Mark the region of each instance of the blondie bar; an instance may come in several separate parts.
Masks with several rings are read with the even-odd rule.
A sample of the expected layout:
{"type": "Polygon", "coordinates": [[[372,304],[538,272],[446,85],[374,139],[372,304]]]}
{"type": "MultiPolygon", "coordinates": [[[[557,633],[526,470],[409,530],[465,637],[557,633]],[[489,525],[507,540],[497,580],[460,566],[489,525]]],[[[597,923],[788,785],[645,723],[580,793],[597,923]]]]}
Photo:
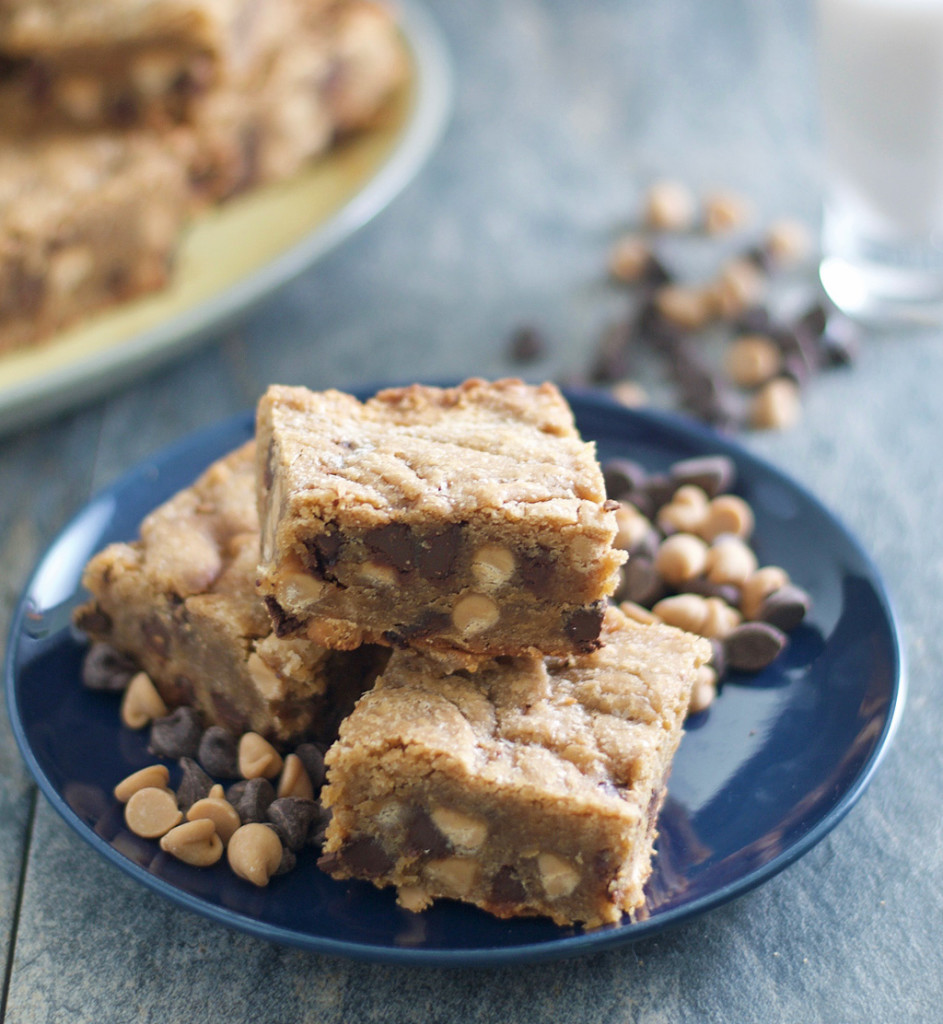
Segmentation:
{"type": "Polygon", "coordinates": [[[376,685],[361,698],[327,755],[328,785],[321,798],[333,810],[320,867],[337,879],[358,878],[397,888],[400,905],[418,912],[440,897],[465,900],[501,917],[544,914],[560,925],[579,923],[591,927],[615,921],[643,904],[659,812],[697,668],[711,655],[708,642],[667,626],[633,624],[614,606],[607,613],[603,628],[604,645],[594,653],[568,659],[504,658],[481,667],[476,673],[443,673],[440,665],[413,651],[395,651],[376,685]]]}
{"type": "Polygon", "coordinates": [[[25,85],[20,95],[33,118],[63,118],[73,124],[93,128],[164,125],[188,120],[193,103],[212,88],[250,83],[268,68],[282,42],[298,25],[296,0],[112,0],[6,0],[0,7],[0,54],[14,63],[13,74],[25,85]]]}
{"type": "Polygon", "coordinates": [[[158,289],[166,285],[179,236],[190,210],[187,177],[180,156],[170,143],[141,134],[114,135],[57,135],[23,141],[0,137],[0,352],[32,342],[93,311],[158,289]]]}
{"type": "Polygon", "coordinates": [[[448,390],[420,385],[383,391],[364,403],[343,392],[272,386],[262,398],[257,415],[257,457],[262,544],[259,585],[280,635],[304,635],[331,648],[354,648],[364,641],[463,652],[475,657],[526,653],[567,654],[596,648],[606,600],[615,587],[624,553],[612,549],[616,528],[592,444],[581,441],[565,399],[552,384],[533,386],[515,380],[471,380],[448,390]]]}
{"type": "Polygon", "coordinates": [[[332,652],[304,640],[278,639],[272,634],[269,616],[253,588],[259,548],[255,504],[253,443],[249,443],[213,465],[194,483],[145,518],[137,542],[112,544],[89,561],[83,580],[93,599],[77,611],[76,624],[94,640],[103,641],[129,655],[148,673],[168,705],[190,704],[200,710],[207,723],[222,724],[238,735],[251,729],[283,745],[304,738],[331,739],[341,717],[376,673],[385,651],[368,647],[349,653],[332,652]]]}
{"type": "Polygon", "coordinates": [[[392,16],[386,7],[360,0],[332,4],[328,10],[307,10],[297,29],[284,39],[278,58],[259,81],[249,86],[214,89],[193,106],[192,122],[196,143],[191,177],[197,197],[216,201],[258,185],[286,180],[346,134],[367,127],[406,78],[405,52],[392,16]]]}

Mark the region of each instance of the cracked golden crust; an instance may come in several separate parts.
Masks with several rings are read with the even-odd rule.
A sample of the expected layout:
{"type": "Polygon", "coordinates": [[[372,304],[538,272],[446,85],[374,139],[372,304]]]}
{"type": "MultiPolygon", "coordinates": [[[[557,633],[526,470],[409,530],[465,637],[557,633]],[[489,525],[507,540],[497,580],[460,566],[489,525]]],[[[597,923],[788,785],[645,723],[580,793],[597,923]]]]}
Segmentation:
{"type": "Polygon", "coordinates": [[[418,522],[424,518],[494,515],[513,522],[525,513],[543,522],[582,523],[591,529],[596,519],[608,522],[611,515],[600,510],[606,496],[593,445],[579,439],[567,402],[553,385],[530,386],[516,380],[495,381],[469,380],[457,388],[441,389],[418,385],[384,391],[363,403],[342,392],[272,386],[261,399],[258,412],[259,459],[269,459],[268,469],[283,477],[283,490],[294,511],[322,507],[365,523],[388,521],[392,516],[418,522]]]}

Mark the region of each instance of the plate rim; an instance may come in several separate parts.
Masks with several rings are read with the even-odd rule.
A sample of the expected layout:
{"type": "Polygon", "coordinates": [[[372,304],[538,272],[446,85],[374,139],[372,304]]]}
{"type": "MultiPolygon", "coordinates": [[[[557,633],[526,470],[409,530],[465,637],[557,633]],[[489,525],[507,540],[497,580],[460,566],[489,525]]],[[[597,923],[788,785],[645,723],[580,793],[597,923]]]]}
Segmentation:
{"type": "Polygon", "coordinates": [[[312,231],[271,260],[224,289],[162,321],[103,350],[86,355],[65,367],[55,368],[7,387],[0,385],[0,434],[24,427],[76,407],[179,356],[243,319],[253,308],[306,271],[316,261],[365,226],[387,207],[416,175],[434,151],[447,126],[454,99],[454,79],[449,48],[437,23],[418,0],[396,0],[397,21],[401,36],[412,57],[413,93],[410,112],[399,138],[366,184],[312,231]]]}
{"type": "MultiPolygon", "coordinates": [[[[24,585],[12,617],[3,664],[5,697],[14,738],[33,778],[60,817],[109,862],[176,905],[215,922],[279,944],[359,961],[399,965],[458,968],[497,966],[565,959],[627,945],[677,926],[744,895],[775,876],[806,854],[842,821],[864,793],[894,739],[907,701],[908,673],[900,621],[882,575],[858,539],[828,507],[800,482],[742,445],[686,417],[659,410],[630,410],[596,389],[568,388],[565,396],[601,410],[611,410],[657,430],[735,457],[740,464],[770,475],[786,485],[839,530],[867,572],[887,628],[892,658],[888,710],[880,733],[869,756],[834,807],[819,822],[770,861],[696,899],[670,909],[646,921],[614,925],[546,941],[496,947],[439,949],[405,948],[357,942],[301,932],[227,909],[180,889],[129,860],[81,820],[45,774],[30,745],[19,713],[15,669],[31,594],[41,570],[51,552],[93,505],[107,500],[155,466],[167,466],[192,449],[244,431],[251,437],[252,411],[247,410],[195,430],[140,461],[90,497],[45,547],[24,585]]],[[[355,390],[361,394],[372,393],[368,388],[355,390]]]]}

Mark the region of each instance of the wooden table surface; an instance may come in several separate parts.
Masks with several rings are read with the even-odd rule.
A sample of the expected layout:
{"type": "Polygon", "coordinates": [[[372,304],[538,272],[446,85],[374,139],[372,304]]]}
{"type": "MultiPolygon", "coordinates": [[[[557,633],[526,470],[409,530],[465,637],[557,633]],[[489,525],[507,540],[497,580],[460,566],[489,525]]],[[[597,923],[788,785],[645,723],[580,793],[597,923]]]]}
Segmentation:
{"type": "MultiPolygon", "coordinates": [[[[818,224],[820,163],[809,10],[806,2],[567,0],[429,0],[451,49],[456,85],[453,119],[433,159],[386,211],[234,329],[187,356],[65,416],[0,437],[0,570],[3,636],[30,569],[59,529],[93,494],[131,466],[190,431],[250,406],[269,382],[342,387],[370,381],[517,374],[506,340],[522,322],[540,327],[549,351],[526,375],[566,379],[584,370],[614,305],[605,281],[606,253],[617,229],[633,220],[646,184],[659,177],[677,177],[700,189],[723,185],[753,197],[759,220],[788,215],[818,224]]],[[[804,483],[847,523],[877,563],[897,604],[909,663],[910,699],[895,743],[859,804],[829,836],[798,862],[755,891],[687,925],[620,949],[553,964],[454,971],[369,965],[285,948],[212,924],[149,892],[99,857],[62,822],[31,783],[4,716],[0,726],[0,948],[5,968],[2,1015],[9,1024],[139,1022],[559,1021],[574,1022],[943,1021],[943,702],[933,697],[943,659],[943,476],[936,465],[943,436],[943,339],[938,331],[868,333],[855,367],[815,378],[800,423],[789,431],[743,434],[742,442],[804,483]]]]}

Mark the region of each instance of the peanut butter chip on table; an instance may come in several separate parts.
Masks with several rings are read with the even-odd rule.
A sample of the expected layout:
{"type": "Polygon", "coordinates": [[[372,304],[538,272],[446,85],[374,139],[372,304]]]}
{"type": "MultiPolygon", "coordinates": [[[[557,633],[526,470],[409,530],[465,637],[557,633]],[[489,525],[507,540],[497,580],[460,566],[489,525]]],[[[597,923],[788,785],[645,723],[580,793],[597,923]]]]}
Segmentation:
{"type": "Polygon", "coordinates": [[[203,867],[214,864],[222,857],[223,843],[215,828],[213,821],[208,818],[201,818],[176,826],[161,838],[160,843],[161,849],[178,859],[192,866],[203,867]]]}
{"type": "Polygon", "coordinates": [[[170,790],[147,787],[133,793],[125,806],[125,820],[128,827],[133,833],[144,838],[159,838],[180,822],[183,816],[177,804],[174,794],[170,790]]]}
{"type": "Polygon", "coordinates": [[[240,738],[238,750],[239,769],[242,776],[247,779],[258,778],[274,779],[280,772],[283,764],[282,757],[269,742],[260,735],[253,732],[247,732],[240,738]]]}
{"type": "Polygon", "coordinates": [[[122,699],[120,714],[123,724],[132,729],[141,729],[153,720],[166,716],[168,711],[166,704],[160,696],[149,676],[143,672],[138,672],[130,681],[122,699]]]}
{"type": "Polygon", "coordinates": [[[267,885],[270,878],[277,872],[282,860],[282,844],[274,829],[260,823],[250,823],[240,827],[231,838],[226,852],[232,870],[240,877],[260,887],[267,885]]]}
{"type": "Polygon", "coordinates": [[[169,782],[169,772],[166,766],[161,764],[154,764],[141,769],[128,776],[115,786],[113,794],[120,803],[127,803],[131,796],[139,790],[146,788],[167,789],[169,782]]]}

